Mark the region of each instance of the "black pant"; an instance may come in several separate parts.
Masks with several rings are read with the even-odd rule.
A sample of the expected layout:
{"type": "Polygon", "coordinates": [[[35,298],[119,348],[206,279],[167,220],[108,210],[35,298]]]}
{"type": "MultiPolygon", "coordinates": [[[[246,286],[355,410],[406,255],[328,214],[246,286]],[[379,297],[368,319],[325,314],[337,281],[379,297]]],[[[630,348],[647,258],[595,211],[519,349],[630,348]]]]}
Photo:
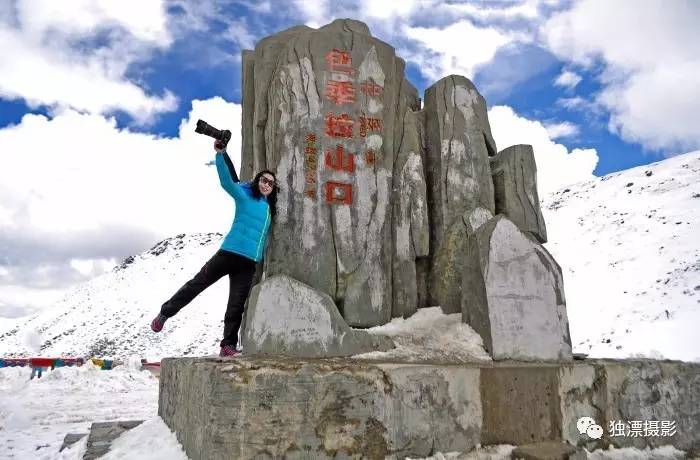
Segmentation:
{"type": "Polygon", "coordinates": [[[249,293],[256,267],[256,263],[252,260],[240,255],[220,249],[201,269],[191,280],[186,283],[174,294],[172,298],[163,304],[160,313],[169,318],[175,315],[198,295],[225,275],[229,275],[230,287],[226,313],[224,319],[224,332],[221,346],[229,345],[236,347],[238,340],[238,330],[240,326],[246,300],[249,293]]]}

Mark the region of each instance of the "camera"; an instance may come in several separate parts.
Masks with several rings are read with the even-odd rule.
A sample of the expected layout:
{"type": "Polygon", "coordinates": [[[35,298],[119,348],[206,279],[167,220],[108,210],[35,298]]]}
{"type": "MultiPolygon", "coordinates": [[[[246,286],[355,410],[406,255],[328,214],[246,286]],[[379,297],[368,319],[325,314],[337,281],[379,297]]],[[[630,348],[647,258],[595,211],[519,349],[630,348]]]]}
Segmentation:
{"type": "Polygon", "coordinates": [[[211,137],[217,140],[222,145],[221,149],[225,149],[231,137],[231,131],[227,130],[219,130],[210,125],[203,120],[199,119],[197,122],[195,132],[201,134],[211,137]]]}

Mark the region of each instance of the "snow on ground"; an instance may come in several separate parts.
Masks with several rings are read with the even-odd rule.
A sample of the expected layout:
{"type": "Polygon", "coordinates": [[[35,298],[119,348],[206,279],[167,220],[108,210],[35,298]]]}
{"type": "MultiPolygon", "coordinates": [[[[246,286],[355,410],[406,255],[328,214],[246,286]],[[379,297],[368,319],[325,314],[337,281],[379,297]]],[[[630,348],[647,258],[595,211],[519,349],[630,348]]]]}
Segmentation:
{"type": "MultiPolygon", "coordinates": [[[[156,416],[145,421],[138,426],[124,433],[112,442],[109,452],[100,459],[108,460],[187,460],[188,458],[174,435],[160,417],[156,416]]],[[[87,448],[87,436],[74,445],[51,458],[55,460],[81,460],[87,448]]]]}
{"type": "MultiPolygon", "coordinates": [[[[68,433],[87,433],[92,422],[127,420],[148,420],[157,416],[158,380],[149,372],[140,370],[140,361],[132,359],[125,364],[108,371],[101,370],[89,363],[81,367],[66,367],[44,372],[43,377],[30,380],[31,369],[18,367],[0,368],[0,459],[46,459],[59,458],[58,453],[64,437],[68,433]]],[[[153,428],[151,423],[143,429],[153,428]]]]}
{"type": "Polygon", "coordinates": [[[104,460],[117,460],[121,459],[130,460],[187,460],[187,456],[174,435],[160,417],[156,416],[146,421],[137,427],[123,434],[112,443],[109,453],[101,458],[104,460]]]}
{"type": "Polygon", "coordinates": [[[397,359],[407,362],[440,361],[462,362],[485,361],[491,361],[490,356],[484,351],[482,338],[471,327],[461,322],[461,313],[445,315],[439,307],[432,307],[419,310],[412,316],[406,319],[402,318],[396,318],[384,325],[368,329],[369,333],[389,336],[394,341],[396,348],[386,352],[373,352],[357,355],[353,358],[390,360],[397,359]]]}

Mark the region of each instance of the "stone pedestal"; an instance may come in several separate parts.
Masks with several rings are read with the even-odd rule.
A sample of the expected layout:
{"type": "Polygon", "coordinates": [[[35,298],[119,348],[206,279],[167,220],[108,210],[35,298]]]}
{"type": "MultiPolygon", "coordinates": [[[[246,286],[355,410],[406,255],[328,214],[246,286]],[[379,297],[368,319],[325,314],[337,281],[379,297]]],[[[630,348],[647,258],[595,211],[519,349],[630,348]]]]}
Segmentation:
{"type": "Polygon", "coordinates": [[[669,444],[687,452],[700,446],[700,364],[650,361],[598,361],[566,363],[542,363],[420,364],[378,363],[345,359],[298,359],[286,357],[246,358],[237,359],[195,358],[165,359],[162,364],[159,414],[175,433],[191,459],[266,458],[317,459],[322,458],[388,458],[424,457],[436,452],[469,451],[477,445],[502,444],[522,445],[548,441],[564,442],[589,449],[614,447],[655,447],[669,444]],[[677,432],[671,436],[629,437],[609,436],[608,425],[612,421],[674,420],[677,432]],[[583,416],[591,417],[606,430],[602,438],[596,440],[578,432],[576,421],[583,416]]]}

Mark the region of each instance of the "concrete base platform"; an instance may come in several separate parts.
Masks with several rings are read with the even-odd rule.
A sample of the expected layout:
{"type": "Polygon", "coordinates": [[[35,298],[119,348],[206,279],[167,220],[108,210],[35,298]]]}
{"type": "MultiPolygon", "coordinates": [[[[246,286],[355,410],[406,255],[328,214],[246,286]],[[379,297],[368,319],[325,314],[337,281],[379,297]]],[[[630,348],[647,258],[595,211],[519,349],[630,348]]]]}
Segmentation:
{"type": "Polygon", "coordinates": [[[303,359],[270,356],[232,359],[202,358],[175,358],[163,360],[160,381],[159,414],[176,435],[191,459],[258,458],[383,458],[424,457],[436,452],[469,451],[478,444],[524,445],[546,441],[558,441],[585,448],[674,446],[685,451],[700,450],[700,364],[645,360],[602,360],[560,363],[528,363],[420,364],[382,363],[343,359],[303,359]],[[599,440],[578,432],[578,418],[591,416],[604,432],[599,440]],[[627,428],[620,436],[620,422],[627,428]]]}

